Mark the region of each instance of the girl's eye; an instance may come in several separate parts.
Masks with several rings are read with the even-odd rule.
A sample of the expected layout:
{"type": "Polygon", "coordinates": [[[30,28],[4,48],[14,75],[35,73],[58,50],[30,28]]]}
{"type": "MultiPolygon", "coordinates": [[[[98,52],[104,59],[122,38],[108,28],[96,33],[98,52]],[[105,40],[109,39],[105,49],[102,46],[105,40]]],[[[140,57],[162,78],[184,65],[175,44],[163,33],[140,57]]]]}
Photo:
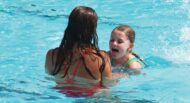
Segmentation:
{"type": "Polygon", "coordinates": [[[114,39],[111,39],[110,42],[114,42],[114,39]]]}
{"type": "Polygon", "coordinates": [[[119,45],[120,44],[124,42],[122,40],[118,40],[119,45]]]}

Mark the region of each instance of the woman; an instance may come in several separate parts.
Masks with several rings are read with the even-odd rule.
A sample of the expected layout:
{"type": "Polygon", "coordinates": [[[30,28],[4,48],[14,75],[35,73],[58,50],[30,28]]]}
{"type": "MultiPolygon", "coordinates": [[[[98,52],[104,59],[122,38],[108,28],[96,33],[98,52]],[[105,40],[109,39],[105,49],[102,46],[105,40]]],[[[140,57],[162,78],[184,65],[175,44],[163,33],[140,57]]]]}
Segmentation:
{"type": "Polygon", "coordinates": [[[112,77],[111,68],[109,57],[106,53],[106,52],[99,50],[98,45],[98,37],[96,31],[97,24],[97,20],[98,18],[96,13],[92,8],[83,6],[79,6],[75,8],[74,8],[69,17],[68,25],[64,33],[64,36],[61,42],[60,46],[54,49],[50,49],[47,53],[46,58],[45,69],[46,67],[46,72],[54,77],[57,84],[56,88],[61,90],[61,92],[66,94],[68,96],[91,96],[95,92],[106,85],[107,81],[111,80],[112,77]]]}

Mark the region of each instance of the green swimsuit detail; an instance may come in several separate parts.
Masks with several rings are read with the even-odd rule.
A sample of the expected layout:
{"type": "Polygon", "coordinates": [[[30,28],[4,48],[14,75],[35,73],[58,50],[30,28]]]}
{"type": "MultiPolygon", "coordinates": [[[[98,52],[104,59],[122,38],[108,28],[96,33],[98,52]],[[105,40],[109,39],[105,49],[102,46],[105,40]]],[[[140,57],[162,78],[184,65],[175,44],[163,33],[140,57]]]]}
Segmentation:
{"type": "MultiPolygon", "coordinates": [[[[134,57],[130,59],[125,63],[126,64],[122,67],[127,68],[128,68],[129,64],[135,61],[139,62],[141,65],[143,69],[145,67],[144,63],[139,60],[138,58],[134,57]]],[[[111,63],[112,64],[110,65],[115,66],[114,60],[112,58],[111,63]]]]}

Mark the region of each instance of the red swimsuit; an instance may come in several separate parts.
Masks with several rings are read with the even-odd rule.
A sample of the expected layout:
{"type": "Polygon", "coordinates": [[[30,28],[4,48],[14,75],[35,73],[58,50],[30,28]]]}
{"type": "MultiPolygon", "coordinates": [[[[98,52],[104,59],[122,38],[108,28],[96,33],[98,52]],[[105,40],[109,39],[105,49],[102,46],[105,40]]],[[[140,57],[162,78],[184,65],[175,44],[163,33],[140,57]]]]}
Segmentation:
{"type": "MultiPolygon", "coordinates": [[[[102,88],[104,87],[100,84],[102,83],[96,83],[98,84],[93,84],[93,87],[85,88],[73,86],[67,86],[59,87],[55,87],[55,89],[58,89],[60,93],[62,93],[69,97],[82,97],[93,96],[94,93],[98,91],[97,90],[101,89],[102,88]]],[[[77,64],[71,77],[68,75],[66,75],[66,81],[62,82],[57,82],[57,84],[76,84],[74,80],[74,78],[80,66],[80,60],[77,64]]],[[[66,71],[66,64],[64,67],[64,71],[66,71]]]]}

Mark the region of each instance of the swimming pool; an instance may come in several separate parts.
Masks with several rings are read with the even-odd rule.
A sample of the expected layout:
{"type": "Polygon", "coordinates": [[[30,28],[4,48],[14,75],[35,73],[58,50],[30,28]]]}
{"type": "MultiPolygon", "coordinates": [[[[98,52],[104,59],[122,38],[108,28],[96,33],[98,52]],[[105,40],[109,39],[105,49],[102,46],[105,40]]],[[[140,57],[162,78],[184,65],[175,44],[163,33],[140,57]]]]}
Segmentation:
{"type": "Polygon", "coordinates": [[[96,0],[63,0],[52,0],[44,1],[22,0],[0,0],[0,64],[0,103],[20,103],[24,102],[45,103],[58,103],[62,102],[69,103],[89,103],[100,102],[117,103],[121,102],[134,103],[190,103],[190,90],[190,74],[190,10],[190,0],[134,0],[114,0],[110,1],[96,0]],[[111,91],[105,95],[105,93],[99,94],[98,96],[85,98],[72,98],[66,97],[55,90],[51,89],[55,84],[54,82],[48,79],[44,71],[44,65],[45,55],[48,49],[58,46],[62,37],[63,32],[67,24],[67,19],[70,12],[77,5],[86,5],[95,9],[99,17],[98,26],[99,45],[101,49],[108,50],[108,42],[111,30],[119,24],[127,24],[132,26],[136,32],[136,38],[134,51],[142,57],[143,57],[149,66],[142,71],[142,75],[137,76],[133,76],[127,79],[121,79],[119,84],[109,89],[111,91]]]}

